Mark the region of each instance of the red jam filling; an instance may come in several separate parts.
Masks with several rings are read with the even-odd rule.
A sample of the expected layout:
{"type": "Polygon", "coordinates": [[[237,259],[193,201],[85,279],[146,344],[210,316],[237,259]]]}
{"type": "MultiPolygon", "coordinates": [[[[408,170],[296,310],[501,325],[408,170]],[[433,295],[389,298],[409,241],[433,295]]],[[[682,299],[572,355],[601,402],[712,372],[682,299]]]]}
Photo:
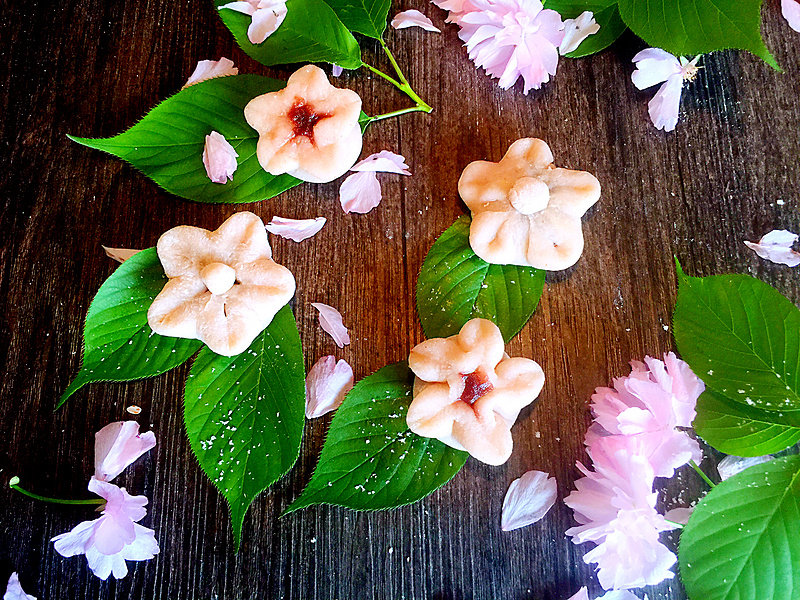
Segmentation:
{"type": "Polygon", "coordinates": [[[293,122],[293,134],[296,138],[302,136],[308,138],[313,144],[314,140],[314,128],[319,121],[332,115],[328,113],[318,113],[314,111],[312,107],[301,100],[296,100],[288,113],[288,118],[293,122]]]}
{"type": "Polygon", "coordinates": [[[460,400],[472,405],[478,400],[490,392],[494,388],[483,370],[479,369],[469,374],[460,374],[464,383],[464,390],[461,395],[460,400]]]}

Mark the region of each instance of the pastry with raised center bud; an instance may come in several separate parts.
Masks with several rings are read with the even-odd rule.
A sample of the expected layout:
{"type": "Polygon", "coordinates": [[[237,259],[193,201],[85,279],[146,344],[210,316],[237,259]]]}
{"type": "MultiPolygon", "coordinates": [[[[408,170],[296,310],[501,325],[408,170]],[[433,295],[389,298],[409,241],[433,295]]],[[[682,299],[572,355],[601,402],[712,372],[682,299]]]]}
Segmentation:
{"type": "Polygon", "coordinates": [[[407,423],[411,431],[421,436],[435,438],[456,449],[465,450],[478,460],[495,466],[508,461],[513,447],[511,428],[521,410],[537,398],[544,384],[544,373],[535,361],[525,358],[511,358],[505,352],[502,334],[495,324],[485,319],[476,318],[468,321],[456,335],[446,338],[437,338],[425,341],[413,348],[409,357],[409,366],[416,376],[412,401],[407,414],[407,423]]]}
{"type": "Polygon", "coordinates": [[[273,175],[288,174],[308,182],[321,183],[332,181],[347,172],[357,160],[362,148],[362,132],[358,121],[361,113],[361,98],[352,90],[336,88],[330,84],[324,72],[314,65],[306,65],[290,76],[284,89],[256,97],[247,104],[244,111],[246,120],[259,134],[257,157],[263,169],[273,175]]]}
{"type": "Polygon", "coordinates": [[[555,167],[549,146],[541,139],[525,138],[513,143],[500,162],[474,161],[464,169],[458,184],[459,193],[472,213],[470,232],[470,245],[478,256],[489,263],[528,266],[551,271],[563,270],[575,264],[581,256],[584,245],[581,217],[600,198],[600,183],[591,173],[555,167]]]}
{"type": "Polygon", "coordinates": [[[246,350],[255,339],[271,322],[275,315],[295,294],[295,279],[290,271],[273,260],[267,232],[261,219],[250,211],[233,214],[215,232],[190,226],[178,226],[163,234],[157,244],[157,252],[165,273],[169,279],[148,310],[148,324],[155,333],[166,336],[202,340],[215,354],[234,356],[246,350]]]}

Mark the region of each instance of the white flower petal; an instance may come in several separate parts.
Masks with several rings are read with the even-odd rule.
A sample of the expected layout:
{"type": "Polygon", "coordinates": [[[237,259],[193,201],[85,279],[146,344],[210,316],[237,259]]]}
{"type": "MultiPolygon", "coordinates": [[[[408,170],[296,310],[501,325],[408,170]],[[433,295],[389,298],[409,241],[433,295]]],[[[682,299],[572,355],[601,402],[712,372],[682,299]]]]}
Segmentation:
{"type": "Polygon", "coordinates": [[[782,12],[783,16],[787,21],[791,28],[800,33],[800,3],[796,0],[782,0],[782,12]]]}
{"type": "Polygon", "coordinates": [[[633,61],[636,65],[636,69],[632,75],[632,80],[638,89],[645,89],[666,81],[672,76],[681,72],[681,64],[678,58],[671,54],[663,50],[655,48],[649,48],[640,52],[634,56],[633,61]]]}
{"type": "Polygon", "coordinates": [[[207,175],[212,182],[220,184],[224,184],[233,179],[233,175],[237,168],[237,160],[238,154],[229,142],[218,131],[213,131],[204,139],[206,140],[202,157],[207,175]]]}
{"type": "Polygon", "coordinates": [[[746,241],[744,242],[746,246],[755,252],[760,257],[775,263],[782,264],[792,267],[796,266],[800,264],[800,254],[792,249],[792,247],[798,239],[798,235],[786,230],[774,230],[764,235],[757,243],[746,241]]]}
{"type": "Polygon", "coordinates": [[[119,421],[110,423],[95,434],[95,477],[101,481],[111,481],[130,465],[156,445],[155,435],[152,431],[139,435],[139,424],[135,421],[119,421]]]}
{"type": "Polygon", "coordinates": [[[601,29],[595,20],[591,11],[584,11],[575,19],[568,19],[564,21],[564,37],[559,47],[559,51],[561,55],[565,55],[574,51],[579,47],[586,38],[597,33],[601,29]]]}
{"type": "Polygon", "coordinates": [[[340,77],[342,74],[344,69],[341,67],[337,65],[333,65],[332,68],[332,76],[336,77],[340,77]]]}
{"type": "Polygon", "coordinates": [[[546,473],[534,470],[526,473],[521,477],[512,482],[505,496],[502,508],[501,527],[503,531],[511,531],[534,523],[543,518],[555,502],[557,494],[556,480],[546,473]]]}
{"type": "Polygon", "coordinates": [[[233,61],[222,56],[219,60],[203,60],[198,62],[195,69],[183,87],[185,88],[191,85],[210,79],[218,77],[238,74],[238,68],[235,67],[233,61]]]}
{"type": "Polygon", "coordinates": [[[311,305],[319,311],[319,321],[322,329],[330,335],[339,348],[343,347],[350,344],[350,338],[348,330],[343,324],[342,315],[334,308],[326,304],[320,303],[311,303],[311,305]]]}
{"type": "Polygon", "coordinates": [[[105,252],[108,257],[121,263],[125,262],[128,259],[132,256],[140,252],[140,250],[132,249],[116,248],[112,248],[101,246],[105,252]]]}
{"type": "Polygon", "coordinates": [[[566,600],[589,600],[588,591],[586,587],[582,587],[579,591],[568,599],[566,600]]]}
{"type": "Polygon", "coordinates": [[[350,171],[363,172],[369,171],[393,173],[405,175],[411,175],[405,158],[401,155],[385,150],[373,154],[355,164],[350,171]]]}
{"type": "Polygon", "coordinates": [[[326,218],[320,217],[298,220],[274,216],[273,218],[266,226],[267,231],[273,234],[292,240],[296,242],[300,242],[315,235],[322,229],[326,222],[326,218]]]}
{"type": "Polygon", "coordinates": [[[23,590],[19,581],[18,574],[15,572],[11,574],[8,582],[7,589],[3,597],[3,600],[38,600],[34,596],[26,594],[23,590]]]}
{"type": "Polygon", "coordinates": [[[679,507],[671,509],[664,514],[664,518],[668,521],[681,524],[682,525],[686,525],[694,509],[693,507],[679,507]]]}
{"type": "Polygon", "coordinates": [[[752,466],[765,463],[775,459],[770,455],[755,457],[741,457],[730,455],[724,458],[718,463],[717,468],[720,477],[723,481],[743,471],[752,466]]]}
{"type": "Polygon", "coordinates": [[[639,600],[638,596],[627,590],[615,590],[606,593],[602,596],[597,598],[596,600],[639,600]]]}
{"type": "Polygon", "coordinates": [[[666,132],[673,131],[677,125],[679,114],[680,102],[684,78],[679,72],[678,74],[670,76],[667,80],[660,88],[648,105],[648,111],[652,122],[657,129],[662,129],[666,132]]]}
{"type": "Polygon", "coordinates": [[[343,402],[347,393],[353,388],[354,380],[353,370],[347,362],[343,360],[336,361],[334,356],[329,355],[321,357],[310,370],[306,379],[306,417],[310,419],[322,416],[337,409],[343,402]]]}
{"type": "Polygon", "coordinates": [[[382,198],[381,188],[376,176],[375,172],[370,171],[368,172],[358,172],[348,176],[342,183],[340,187],[340,203],[345,213],[368,213],[379,204],[382,198]]]}
{"type": "Polygon", "coordinates": [[[391,26],[396,29],[401,29],[411,27],[419,27],[427,31],[441,33],[440,29],[434,26],[431,20],[418,10],[411,9],[398,13],[391,22],[391,26]]]}
{"type": "Polygon", "coordinates": [[[218,7],[219,10],[224,9],[228,9],[245,14],[252,16],[257,8],[257,2],[252,2],[245,0],[237,0],[218,7]]]}
{"type": "Polygon", "coordinates": [[[277,3],[267,8],[258,8],[252,16],[251,24],[248,28],[248,38],[252,44],[261,44],[278,29],[284,20],[287,14],[287,7],[285,3],[277,3]]]}

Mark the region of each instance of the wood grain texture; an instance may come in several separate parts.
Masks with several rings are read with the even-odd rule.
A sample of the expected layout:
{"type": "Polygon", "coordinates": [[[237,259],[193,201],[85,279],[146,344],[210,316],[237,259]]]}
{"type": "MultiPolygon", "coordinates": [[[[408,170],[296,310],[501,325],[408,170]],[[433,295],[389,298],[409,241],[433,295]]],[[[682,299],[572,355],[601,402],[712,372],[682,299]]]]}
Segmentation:
{"type": "MultiPolygon", "coordinates": [[[[198,60],[228,56],[244,71],[286,77],[292,68],[264,69],[238,50],[207,0],[66,0],[62,2],[8,0],[0,10],[0,337],[0,581],[19,570],[25,589],[43,600],[73,598],[149,600],[362,599],[381,600],[564,599],[585,584],[599,592],[584,552],[563,537],[572,515],[560,502],[541,523],[508,534],[499,531],[500,505],[509,482],[534,467],[555,475],[563,498],[577,475],[591,392],[627,370],[628,361],[672,349],[670,322],[676,291],[673,254],[691,275],[746,271],[762,278],[796,301],[800,300],[798,271],[760,261],[741,243],[775,228],[799,229],[800,38],[779,18],[779,0],[765,2],[765,37],[787,72],[778,75],[750,54],[726,52],[710,57],[685,96],[683,121],[672,135],[654,131],[646,116],[650,92],[638,92],[630,83],[631,57],[642,46],[631,36],[595,58],[561,62],[558,77],[541,91],[524,96],[519,86],[505,93],[469,62],[452,26],[443,26],[443,13],[421,0],[403,0],[392,9],[420,8],[445,30],[440,36],[413,29],[386,34],[419,94],[436,109],[432,115],[413,114],[369,127],[364,151],[393,150],[408,156],[414,177],[381,176],[385,200],[368,215],[344,215],[337,203],[337,184],[300,186],[272,200],[248,206],[200,205],[172,197],[120,161],[69,142],[64,134],[103,136],[118,133],[182,84],[198,60]],[[524,411],[514,431],[516,450],[509,463],[496,469],[471,461],[449,485],[418,504],[395,511],[368,514],[317,506],[279,520],[279,515],[310,478],[330,418],[308,423],[300,460],[290,474],[257,500],[245,521],[242,550],[235,556],[225,502],[198,468],[182,430],[181,403],[186,366],[149,381],[88,386],[54,414],[55,402],[79,367],[82,321],[92,296],[114,267],[99,246],[151,247],[164,230],[182,223],[214,228],[235,210],[250,209],[264,218],[325,216],[330,220],[319,235],[300,244],[275,238],[274,255],[297,276],[296,312],[309,368],[322,354],[333,353],[354,365],[357,379],[400,359],[423,337],[413,304],[415,278],[431,242],[465,210],[455,192],[459,172],[473,159],[499,160],[510,142],[526,135],[548,140],[560,165],[595,172],[605,188],[600,203],[585,217],[586,251],[576,268],[549,276],[539,310],[509,348],[542,363],[548,382],[535,407],[524,411]],[[92,469],[93,433],[111,420],[126,418],[130,403],[144,408],[140,421],[156,430],[159,446],[120,478],[120,484],[151,499],[145,524],[155,529],[162,553],[152,561],[132,565],[128,579],[103,583],[88,572],[84,559],[58,557],[48,540],[90,516],[83,509],[43,506],[11,493],[5,483],[14,474],[40,493],[81,497],[92,469]],[[353,344],[340,352],[317,325],[314,300],[338,306],[352,332],[353,344]]],[[[376,114],[406,106],[406,97],[364,71],[339,80],[361,94],[366,112],[376,114]]],[[[704,492],[694,474],[683,471],[666,486],[661,500],[689,502],[704,492]]],[[[650,598],[678,600],[686,597],[677,579],[647,591],[650,598]]],[[[363,42],[366,60],[387,67],[374,42],[363,42]]]]}

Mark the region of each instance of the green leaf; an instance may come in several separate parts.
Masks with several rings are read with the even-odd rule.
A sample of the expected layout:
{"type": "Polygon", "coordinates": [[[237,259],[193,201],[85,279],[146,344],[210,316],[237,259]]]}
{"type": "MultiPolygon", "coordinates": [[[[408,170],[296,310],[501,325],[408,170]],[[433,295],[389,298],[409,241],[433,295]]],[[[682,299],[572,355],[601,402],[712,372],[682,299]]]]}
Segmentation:
{"type": "Polygon", "coordinates": [[[570,58],[578,58],[594,54],[605,49],[618,39],[627,28],[620,16],[618,7],[617,0],[548,0],[544,3],[546,8],[556,10],[565,19],[574,19],[587,10],[593,12],[596,21],[601,28],[597,33],[590,36],[574,51],[565,55],[570,58]]]}
{"type": "Polygon", "coordinates": [[[151,377],[161,374],[187,361],[201,346],[200,341],[160,336],[153,333],[147,322],[147,312],[155,296],[160,292],[167,280],[154,247],[139,252],[121,264],[102,285],[91,303],[86,319],[84,331],[84,350],[81,370],[59,399],[59,407],[72,395],[86,384],[101,381],[119,382],[151,377]]]}
{"type": "Polygon", "coordinates": [[[425,259],[417,282],[417,307],[425,334],[429,338],[455,335],[468,320],[478,317],[489,319],[499,327],[506,342],[514,337],[527,322],[535,310],[543,290],[545,273],[534,268],[508,265],[491,265],[475,255],[469,244],[470,217],[462,216],[436,240],[425,259]]]}
{"type": "Polygon", "coordinates": [[[387,18],[391,2],[387,0],[326,0],[327,4],[331,7],[342,22],[350,31],[359,33],[375,39],[381,39],[387,24],[387,18]]]}
{"type": "Polygon", "coordinates": [[[760,410],[728,399],[708,388],[699,398],[697,404],[697,415],[692,425],[699,435],[714,448],[722,452],[739,456],[760,456],[777,453],[797,443],[800,439],[800,411],[791,411],[781,412],[760,410]]]}
{"type": "Polygon", "coordinates": [[[679,553],[681,577],[690,600],[796,600],[800,592],[800,522],[800,455],[781,458],[749,468],[714,487],[695,509],[681,534],[679,553]]]}
{"type": "Polygon", "coordinates": [[[651,46],[661,48],[675,55],[691,56],[726,49],[745,49],[760,57],[774,68],[779,70],[778,64],[765,45],[760,30],[762,0],[619,0],[619,10],[623,21],[640,37],[651,46]]]}
{"type": "Polygon", "coordinates": [[[447,483],[464,465],[468,454],[451,448],[436,439],[420,437],[409,430],[406,423],[406,414],[412,396],[413,376],[405,362],[383,368],[358,383],[335,414],[316,469],[306,489],[287,509],[287,513],[315,504],[330,504],[358,510],[390,509],[418,501],[447,483]]]}
{"type": "Polygon", "coordinates": [[[255,75],[237,75],[212,79],[185,88],[155,107],[140,121],[125,132],[111,138],[97,139],[69,137],[80,144],[107,152],[130,163],[166,190],[186,199],[212,203],[236,203],[260,201],[274,196],[301,183],[290,175],[272,176],[262,169],[256,157],[257,132],[246,123],[243,112],[245,105],[256,96],[285,88],[285,82],[255,75]],[[213,130],[219,131],[238,152],[238,166],[232,180],[225,184],[213,183],[208,177],[202,160],[205,138],[213,130]]]}
{"type": "Polygon", "coordinates": [[[347,69],[355,69],[361,66],[360,49],[356,40],[337,16],[333,9],[323,0],[287,0],[287,15],[277,31],[260,44],[253,45],[246,36],[251,20],[249,16],[230,9],[219,9],[222,5],[227,4],[230,0],[216,0],[215,4],[222,20],[234,36],[239,46],[252,58],[267,66],[294,63],[325,62],[338,65],[347,69]]]}
{"type": "Polygon", "coordinates": [[[288,472],[298,458],[305,417],[305,375],[301,343],[291,308],[287,305],[279,311],[268,328],[257,337],[248,350],[234,357],[218,356],[205,347],[194,361],[185,389],[184,420],[191,447],[202,468],[229,503],[235,543],[238,549],[245,514],[254,498],[288,472]]]}

